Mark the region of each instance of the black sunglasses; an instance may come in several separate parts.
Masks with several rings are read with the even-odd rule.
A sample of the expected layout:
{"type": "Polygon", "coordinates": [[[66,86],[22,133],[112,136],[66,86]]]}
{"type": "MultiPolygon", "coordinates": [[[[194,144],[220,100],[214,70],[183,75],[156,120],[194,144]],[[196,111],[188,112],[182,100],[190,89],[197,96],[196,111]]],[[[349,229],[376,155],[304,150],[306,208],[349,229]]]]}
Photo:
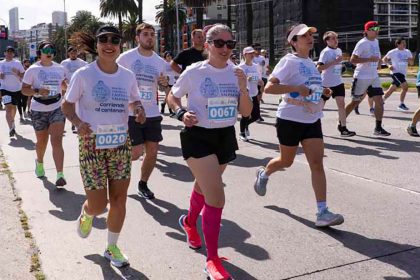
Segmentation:
{"type": "Polygon", "coordinates": [[[232,40],[229,40],[225,41],[221,39],[217,39],[209,41],[209,43],[213,43],[216,48],[220,48],[224,47],[225,44],[228,49],[234,49],[236,45],[236,41],[232,40]]]}
{"type": "Polygon", "coordinates": [[[98,42],[104,44],[109,42],[109,41],[114,45],[119,45],[121,42],[121,38],[120,38],[116,36],[109,36],[103,35],[98,37],[98,42]],[[110,37],[110,41],[109,39],[110,37]]]}

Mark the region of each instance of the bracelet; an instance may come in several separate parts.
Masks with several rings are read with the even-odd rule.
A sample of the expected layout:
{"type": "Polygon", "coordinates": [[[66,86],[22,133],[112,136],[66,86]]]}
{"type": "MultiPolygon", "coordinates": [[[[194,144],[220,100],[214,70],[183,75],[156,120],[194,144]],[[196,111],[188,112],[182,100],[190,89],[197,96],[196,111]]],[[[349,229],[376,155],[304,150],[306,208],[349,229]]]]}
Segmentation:
{"type": "Polygon", "coordinates": [[[183,121],[183,117],[186,112],[187,114],[187,110],[186,110],[182,108],[178,108],[175,113],[176,118],[180,121],[183,121]]]}

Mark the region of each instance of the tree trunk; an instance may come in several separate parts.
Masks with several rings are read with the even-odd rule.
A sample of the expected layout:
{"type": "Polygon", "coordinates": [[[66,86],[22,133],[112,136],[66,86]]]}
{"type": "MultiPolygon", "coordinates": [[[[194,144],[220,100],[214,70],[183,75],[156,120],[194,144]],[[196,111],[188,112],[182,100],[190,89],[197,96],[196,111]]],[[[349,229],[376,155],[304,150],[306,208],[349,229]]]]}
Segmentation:
{"type": "Polygon", "coordinates": [[[273,4],[273,0],[272,0],[268,2],[269,8],[269,61],[270,65],[273,65],[275,63],[274,50],[275,49],[274,44],[274,27],[273,8],[274,10],[273,4]]]}
{"type": "Polygon", "coordinates": [[[229,28],[232,28],[231,17],[231,0],[227,0],[227,26],[229,26],[229,28]]]}
{"type": "Polygon", "coordinates": [[[143,0],[138,0],[138,22],[139,24],[143,23],[143,0]]]}
{"type": "Polygon", "coordinates": [[[418,0],[417,3],[417,28],[416,33],[417,31],[416,40],[416,51],[417,55],[419,55],[420,49],[420,32],[419,34],[420,26],[420,0],[418,0]]]}
{"type": "Polygon", "coordinates": [[[252,0],[246,0],[246,23],[247,33],[246,31],[247,37],[247,45],[249,46],[253,44],[253,19],[252,0]]]}
{"type": "Polygon", "coordinates": [[[199,28],[199,29],[203,28],[203,21],[204,7],[197,7],[195,8],[196,10],[196,20],[197,28],[199,28]]]}

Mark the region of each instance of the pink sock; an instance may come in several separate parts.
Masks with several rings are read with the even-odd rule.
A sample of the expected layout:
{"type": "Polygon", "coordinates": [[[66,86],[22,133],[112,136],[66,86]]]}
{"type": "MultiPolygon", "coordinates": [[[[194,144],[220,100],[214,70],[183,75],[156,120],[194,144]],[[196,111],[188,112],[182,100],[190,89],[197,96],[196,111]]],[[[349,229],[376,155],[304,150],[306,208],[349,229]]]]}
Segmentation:
{"type": "Polygon", "coordinates": [[[219,257],[218,256],[218,242],[220,230],[220,225],[222,212],[223,208],[218,208],[210,206],[205,204],[203,209],[202,220],[202,228],[204,235],[205,240],[207,249],[207,260],[219,257]]]}
{"type": "Polygon", "coordinates": [[[187,217],[187,222],[189,226],[196,226],[197,220],[204,205],[204,200],[205,202],[204,196],[193,190],[191,195],[190,202],[190,206],[187,217]]]}

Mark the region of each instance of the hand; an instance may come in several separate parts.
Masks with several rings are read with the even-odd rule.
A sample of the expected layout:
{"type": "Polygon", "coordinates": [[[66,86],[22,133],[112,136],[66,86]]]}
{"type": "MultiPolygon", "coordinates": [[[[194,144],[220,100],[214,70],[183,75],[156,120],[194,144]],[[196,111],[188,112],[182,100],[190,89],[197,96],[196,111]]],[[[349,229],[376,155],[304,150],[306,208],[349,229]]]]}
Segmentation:
{"type": "Polygon", "coordinates": [[[144,109],[142,107],[138,107],[135,112],[136,112],[136,117],[135,122],[137,122],[141,124],[144,124],[146,120],[146,117],[144,109]]]}
{"type": "Polygon", "coordinates": [[[40,88],[39,90],[40,91],[34,94],[37,95],[48,96],[50,92],[49,90],[44,88],[40,88]]]}
{"type": "Polygon", "coordinates": [[[333,91],[329,88],[324,88],[322,94],[323,95],[327,97],[331,97],[333,91]]]}
{"type": "Polygon", "coordinates": [[[377,56],[371,56],[369,59],[370,62],[377,62],[381,59],[377,56]]]}
{"type": "Polygon", "coordinates": [[[309,96],[311,93],[309,88],[304,85],[299,85],[301,86],[297,86],[297,90],[296,91],[302,96],[309,96]]]}
{"type": "Polygon", "coordinates": [[[167,87],[168,85],[168,77],[164,76],[163,73],[160,73],[160,76],[158,78],[158,84],[162,86],[167,87]]]}
{"type": "Polygon", "coordinates": [[[247,77],[242,69],[237,68],[234,70],[235,76],[236,76],[238,80],[238,84],[241,91],[246,91],[247,87],[247,77]]]}
{"type": "Polygon", "coordinates": [[[11,70],[14,74],[19,75],[20,74],[18,69],[16,68],[12,68],[11,70]]]}
{"type": "Polygon", "coordinates": [[[390,64],[389,68],[392,72],[394,69],[395,68],[391,65],[390,64]]]}
{"type": "Polygon", "coordinates": [[[93,131],[91,130],[90,125],[90,124],[84,122],[80,122],[79,125],[76,126],[77,128],[78,135],[83,136],[92,134],[93,131]]]}
{"type": "Polygon", "coordinates": [[[190,112],[186,112],[183,116],[183,121],[186,127],[191,127],[199,122],[198,121],[195,112],[189,111],[190,112]]]}
{"type": "Polygon", "coordinates": [[[263,90],[264,85],[264,81],[263,80],[259,80],[258,83],[258,84],[263,90]]]}

